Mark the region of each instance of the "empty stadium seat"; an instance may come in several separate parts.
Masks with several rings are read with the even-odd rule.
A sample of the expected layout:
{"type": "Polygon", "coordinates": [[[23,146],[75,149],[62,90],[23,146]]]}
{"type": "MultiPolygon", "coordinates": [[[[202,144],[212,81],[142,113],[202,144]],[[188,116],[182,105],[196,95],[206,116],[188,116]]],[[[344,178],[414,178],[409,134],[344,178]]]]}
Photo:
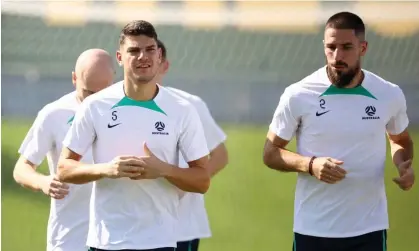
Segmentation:
{"type": "Polygon", "coordinates": [[[155,11],[157,7],[157,1],[115,1],[116,8],[115,9],[116,12],[115,17],[117,23],[124,25],[132,20],[145,20],[152,23],[156,20],[157,16],[155,11]]]}
{"type": "MultiPolygon", "coordinates": [[[[235,79],[239,77],[245,79],[251,76],[258,76],[261,80],[291,83],[310,73],[324,64],[324,58],[322,41],[324,32],[320,29],[316,34],[304,32],[272,31],[262,31],[254,32],[227,27],[214,30],[196,30],[186,29],[179,25],[168,26],[156,25],[159,36],[165,43],[168,48],[168,56],[172,63],[170,74],[186,75],[191,76],[195,75],[201,78],[216,77],[220,79],[229,78],[235,79]]],[[[4,37],[2,45],[3,74],[20,74],[27,68],[36,68],[42,76],[53,76],[68,77],[78,56],[84,49],[96,47],[105,49],[113,54],[118,47],[118,38],[121,27],[110,23],[89,22],[82,26],[47,26],[41,18],[19,16],[2,13],[2,33],[4,37]]],[[[403,38],[393,37],[385,37],[372,31],[368,31],[369,50],[363,62],[363,66],[387,79],[396,82],[416,81],[419,71],[416,63],[419,56],[419,32],[403,38]]],[[[235,81],[228,84],[241,84],[235,81]]]]}
{"type": "Polygon", "coordinates": [[[360,1],[355,4],[355,10],[364,20],[371,29],[384,36],[395,37],[402,37],[409,36],[419,31],[419,2],[370,2],[360,1]],[[386,16],[388,20],[383,20],[380,16],[386,16]],[[394,21],[388,19],[390,17],[395,17],[394,21]]]}
{"type": "Polygon", "coordinates": [[[237,26],[241,29],[264,30],[274,30],[290,32],[305,32],[316,33],[319,28],[317,24],[318,20],[318,12],[320,5],[318,1],[291,2],[271,1],[248,1],[236,0],[235,5],[236,16],[238,22],[237,26]]]}
{"type": "Polygon", "coordinates": [[[223,17],[222,12],[227,11],[223,1],[217,0],[219,1],[184,1],[182,11],[184,11],[182,17],[184,21],[184,25],[189,28],[220,28],[223,24],[223,17]]]}
{"type": "Polygon", "coordinates": [[[78,1],[45,1],[45,12],[44,21],[47,25],[54,26],[80,26],[86,24],[86,15],[88,11],[88,2],[84,0],[78,1]]]}

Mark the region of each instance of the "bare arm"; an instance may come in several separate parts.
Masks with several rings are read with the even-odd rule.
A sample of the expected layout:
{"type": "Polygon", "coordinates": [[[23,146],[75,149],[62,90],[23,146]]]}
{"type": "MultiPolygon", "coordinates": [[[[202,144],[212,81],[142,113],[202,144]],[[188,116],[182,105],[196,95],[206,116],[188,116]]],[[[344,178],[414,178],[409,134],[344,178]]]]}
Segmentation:
{"type": "Polygon", "coordinates": [[[330,184],[334,184],[344,178],[347,172],[339,166],[343,164],[343,161],[329,157],[305,157],[287,150],[285,148],[289,141],[282,139],[272,132],[269,132],[267,138],[268,138],[265,144],[264,153],[264,163],[272,169],[284,172],[290,172],[309,173],[317,178],[317,179],[330,184]],[[313,158],[311,165],[309,161],[313,158]]]}
{"type": "Polygon", "coordinates": [[[306,157],[290,151],[285,148],[289,142],[279,137],[273,132],[269,131],[267,137],[264,148],[264,152],[263,156],[264,164],[270,168],[276,170],[283,172],[299,172],[308,173],[308,169],[310,160],[310,157],[306,157]]]}
{"type": "Polygon", "coordinates": [[[393,181],[403,190],[409,190],[413,186],[415,179],[414,171],[412,167],[413,155],[413,142],[409,134],[407,129],[409,122],[407,111],[406,100],[402,90],[398,87],[394,88],[395,98],[392,108],[394,108],[392,116],[386,125],[387,135],[389,140],[393,162],[396,166],[400,177],[393,178],[393,181]]]}
{"type": "Polygon", "coordinates": [[[389,138],[392,156],[393,162],[396,166],[400,177],[393,178],[393,180],[400,188],[404,190],[408,190],[414,185],[415,179],[414,171],[412,167],[413,153],[413,143],[411,138],[407,130],[406,130],[401,133],[397,135],[388,134],[388,138],[389,138]]]}
{"type": "Polygon", "coordinates": [[[64,148],[62,152],[58,166],[58,176],[60,180],[70,183],[79,184],[84,184],[104,178],[121,178],[125,177],[130,178],[135,177],[140,175],[142,161],[138,157],[132,156],[118,156],[109,163],[97,164],[84,164],[79,161],[83,157],[67,148],[64,148]]]}
{"type": "Polygon", "coordinates": [[[68,193],[68,185],[63,183],[59,182],[55,175],[45,175],[40,173],[36,170],[39,164],[41,164],[47,154],[53,147],[55,143],[53,123],[55,125],[54,109],[47,105],[39,112],[33,124],[28,132],[19,149],[20,156],[14,167],[13,176],[16,182],[26,188],[28,188],[34,191],[41,191],[52,198],[61,199],[65,197],[68,193]]]}
{"type": "Polygon", "coordinates": [[[410,136],[410,135],[407,130],[406,130],[401,133],[397,135],[392,135],[388,134],[390,145],[393,163],[398,167],[400,164],[408,160],[412,160],[413,158],[413,152],[414,148],[413,145],[413,141],[410,136]]]}
{"type": "Polygon", "coordinates": [[[97,164],[85,164],[80,162],[82,156],[65,147],[64,147],[62,151],[58,165],[58,169],[57,172],[59,180],[69,183],[78,184],[83,184],[98,180],[105,176],[100,172],[103,165],[97,164]]]}
{"type": "Polygon", "coordinates": [[[170,170],[165,177],[168,181],[180,189],[187,192],[201,193],[202,194],[206,193],[209,188],[210,184],[210,177],[207,169],[205,168],[208,162],[208,158],[204,157],[194,161],[188,162],[190,168],[181,168],[173,166],[170,169],[170,170]]]}
{"type": "Polygon", "coordinates": [[[36,171],[37,165],[34,164],[21,155],[15,166],[13,174],[15,181],[24,187],[36,191],[41,191],[45,194],[55,199],[62,199],[69,193],[68,189],[70,189],[68,185],[59,181],[55,176],[48,175],[44,175],[36,171]]]}
{"type": "Polygon", "coordinates": [[[37,166],[31,162],[21,155],[16,164],[13,172],[13,176],[16,182],[26,188],[36,191],[41,191],[42,189],[48,181],[48,176],[37,172],[37,166]]]}
{"type": "Polygon", "coordinates": [[[209,173],[210,177],[211,177],[215,176],[218,172],[225,168],[225,167],[228,163],[228,153],[226,147],[224,143],[222,143],[219,145],[214,149],[210,152],[210,158],[206,167],[209,173]]]}

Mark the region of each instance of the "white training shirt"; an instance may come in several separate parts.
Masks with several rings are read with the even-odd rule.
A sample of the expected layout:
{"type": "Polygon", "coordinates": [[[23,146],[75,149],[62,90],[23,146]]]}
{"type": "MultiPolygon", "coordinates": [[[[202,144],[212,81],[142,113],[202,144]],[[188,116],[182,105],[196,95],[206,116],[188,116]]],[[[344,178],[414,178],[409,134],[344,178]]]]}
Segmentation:
{"type": "MultiPolygon", "coordinates": [[[[62,149],[62,142],[70,126],[76,110],[79,106],[75,92],[73,92],[45,106],[38,114],[36,119],[25,138],[19,150],[20,154],[35,165],[40,165],[45,157],[47,157],[50,174],[55,176],[56,174],[58,160],[62,149]]],[[[47,231],[47,251],[65,251],[86,250],[86,242],[88,230],[89,212],[89,204],[92,186],[91,184],[81,185],[75,185],[69,184],[69,194],[62,199],[58,200],[52,198],[51,203],[47,231]]],[[[92,162],[91,156],[91,152],[87,152],[83,159],[84,162],[92,162]]]]}
{"type": "MultiPolygon", "coordinates": [[[[204,195],[196,193],[185,193],[180,202],[179,209],[179,220],[177,234],[178,232],[178,241],[187,241],[191,240],[211,237],[211,233],[207,213],[205,208],[204,195]]],[[[199,97],[178,89],[170,87],[166,87],[181,97],[189,101],[196,109],[199,115],[204,131],[209,151],[212,151],[226,140],[226,135],[223,131],[217,124],[213,118],[205,102],[199,97]]],[[[180,166],[186,168],[189,166],[180,154],[179,158],[180,160],[180,166]]]]}
{"type": "MultiPolygon", "coordinates": [[[[188,163],[208,155],[208,151],[202,126],[198,114],[191,104],[163,87],[158,86],[159,92],[152,101],[135,101],[125,96],[122,81],[87,98],[77,112],[71,128],[64,142],[68,148],[81,155],[92,145],[94,163],[108,163],[118,156],[123,155],[144,156],[143,141],[147,142],[149,149],[161,160],[171,164],[178,164],[178,154],[180,150],[188,163]]],[[[163,178],[144,180],[132,180],[128,178],[112,179],[104,178],[93,183],[90,224],[87,245],[95,248],[115,250],[120,249],[151,249],[165,247],[176,247],[177,238],[176,233],[178,207],[180,198],[179,189],[163,178]]]]}
{"type": "Polygon", "coordinates": [[[409,122],[406,112],[406,102],[402,90],[396,85],[389,82],[370,72],[363,70],[365,77],[361,86],[352,89],[338,88],[331,84],[327,76],[325,66],[299,82],[287,87],[279,102],[269,129],[282,139],[289,140],[296,134],[298,153],[304,156],[331,157],[345,162],[342,166],[347,172],[346,178],[335,184],[326,184],[307,174],[299,173],[296,187],[294,213],[294,232],[310,236],[327,237],[351,237],[389,228],[386,196],[384,182],[384,171],[386,155],[386,132],[395,135],[399,134],[407,128],[409,122]]]}

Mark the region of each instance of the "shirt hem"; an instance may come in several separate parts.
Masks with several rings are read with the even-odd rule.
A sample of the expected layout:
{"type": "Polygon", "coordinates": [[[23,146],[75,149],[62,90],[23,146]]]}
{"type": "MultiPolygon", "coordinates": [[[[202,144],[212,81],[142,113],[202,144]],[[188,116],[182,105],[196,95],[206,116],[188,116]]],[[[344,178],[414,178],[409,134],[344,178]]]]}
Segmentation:
{"type": "Polygon", "coordinates": [[[409,122],[407,122],[409,121],[405,122],[404,126],[400,127],[404,129],[394,130],[387,130],[387,132],[391,135],[398,135],[400,134],[408,128],[409,122]]]}
{"type": "Polygon", "coordinates": [[[135,249],[141,250],[146,249],[144,250],[150,249],[154,249],[170,247],[176,248],[177,247],[177,243],[175,242],[171,242],[166,244],[146,245],[137,245],[139,246],[131,245],[99,245],[91,244],[87,243],[87,247],[97,248],[98,249],[115,250],[119,250],[132,249],[137,250],[135,249]]]}
{"type": "Polygon", "coordinates": [[[226,137],[225,137],[217,143],[210,145],[208,145],[208,149],[210,153],[216,148],[222,144],[224,144],[226,140],[226,137]]]}
{"type": "Polygon", "coordinates": [[[283,130],[279,130],[273,127],[274,126],[269,126],[269,130],[275,134],[277,136],[283,139],[288,141],[292,140],[293,137],[293,133],[286,132],[283,130]]]}
{"type": "Polygon", "coordinates": [[[213,236],[210,234],[204,234],[202,235],[193,235],[185,237],[183,237],[179,238],[177,242],[191,241],[192,240],[197,239],[201,239],[210,238],[213,236]]]}
{"type": "Polygon", "coordinates": [[[210,152],[206,150],[207,151],[203,151],[198,153],[191,156],[190,157],[189,155],[187,159],[185,155],[184,161],[185,160],[187,162],[195,161],[199,159],[209,155],[210,153],[210,152]]]}
{"type": "Polygon", "coordinates": [[[50,242],[48,242],[47,245],[46,250],[49,251],[53,251],[58,249],[61,250],[87,250],[88,248],[88,246],[86,245],[81,246],[67,245],[54,245],[50,242]]]}
{"type": "Polygon", "coordinates": [[[45,155],[40,161],[40,158],[38,158],[35,156],[31,154],[28,154],[26,148],[25,150],[21,152],[19,150],[19,154],[35,165],[38,166],[40,165],[45,157],[45,155]]]}
{"type": "Polygon", "coordinates": [[[346,233],[339,234],[333,233],[333,234],[317,232],[313,231],[307,231],[303,230],[301,231],[297,229],[293,229],[294,233],[315,237],[328,238],[346,238],[355,237],[367,234],[372,232],[389,229],[389,225],[382,225],[384,226],[379,226],[371,228],[366,229],[361,231],[346,233]]]}
{"type": "Polygon", "coordinates": [[[65,147],[79,155],[83,156],[85,152],[86,151],[81,151],[84,150],[79,147],[74,146],[71,141],[70,143],[66,141],[63,142],[63,147],[65,147]]]}

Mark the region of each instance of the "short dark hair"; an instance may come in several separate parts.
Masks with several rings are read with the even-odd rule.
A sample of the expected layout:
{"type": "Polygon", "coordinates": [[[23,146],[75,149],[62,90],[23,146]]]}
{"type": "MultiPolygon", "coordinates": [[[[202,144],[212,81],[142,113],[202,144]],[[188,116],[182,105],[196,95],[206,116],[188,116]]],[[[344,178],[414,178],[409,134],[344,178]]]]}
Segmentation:
{"type": "Polygon", "coordinates": [[[167,59],[167,50],[164,44],[161,40],[157,39],[157,44],[158,48],[160,48],[162,52],[162,59],[165,60],[167,59]]]}
{"type": "Polygon", "coordinates": [[[335,14],[329,18],[326,24],[326,28],[343,29],[349,29],[354,30],[355,34],[360,40],[364,40],[365,38],[365,26],[363,20],[357,15],[353,13],[349,12],[340,12],[335,14]]]}
{"type": "Polygon", "coordinates": [[[157,41],[158,40],[158,36],[156,31],[154,27],[151,23],[148,22],[143,20],[135,20],[128,23],[128,24],[124,26],[120,34],[119,43],[121,45],[124,43],[126,36],[138,36],[143,35],[148,37],[153,38],[157,41]]]}

